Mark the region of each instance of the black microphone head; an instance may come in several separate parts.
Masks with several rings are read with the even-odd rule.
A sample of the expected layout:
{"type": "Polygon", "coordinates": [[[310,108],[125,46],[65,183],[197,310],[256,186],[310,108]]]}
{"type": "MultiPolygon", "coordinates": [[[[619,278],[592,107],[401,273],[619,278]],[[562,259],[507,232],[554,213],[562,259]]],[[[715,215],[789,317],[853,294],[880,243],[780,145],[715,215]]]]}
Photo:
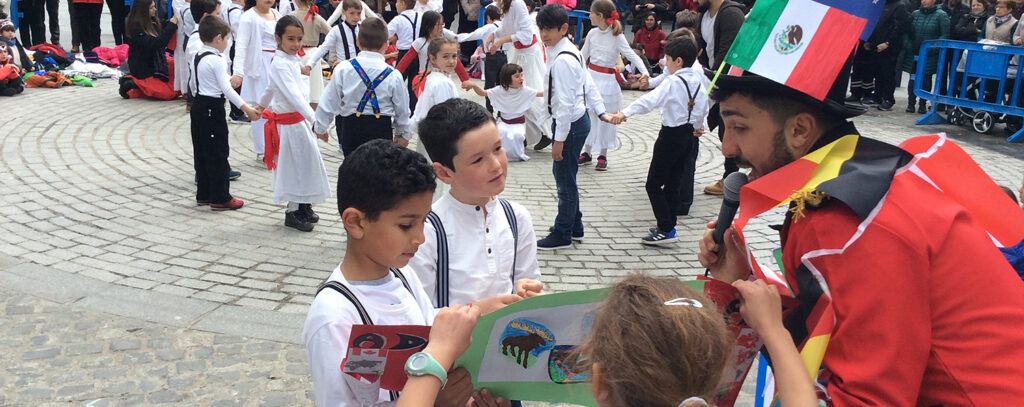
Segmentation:
{"type": "Polygon", "coordinates": [[[738,171],[730,174],[724,179],[724,199],[734,201],[739,201],[739,190],[748,182],[748,178],[746,174],[738,171]]]}

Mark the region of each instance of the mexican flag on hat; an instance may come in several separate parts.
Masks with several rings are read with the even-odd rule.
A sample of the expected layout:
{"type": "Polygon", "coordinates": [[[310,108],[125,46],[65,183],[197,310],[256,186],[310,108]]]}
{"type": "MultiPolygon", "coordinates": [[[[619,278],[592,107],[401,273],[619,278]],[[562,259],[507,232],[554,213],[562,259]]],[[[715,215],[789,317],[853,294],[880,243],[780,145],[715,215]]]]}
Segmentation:
{"type": "Polygon", "coordinates": [[[725,63],[772,80],[820,100],[824,100],[841,69],[867,28],[873,26],[884,5],[881,0],[847,0],[843,1],[825,0],[759,0],[755,4],[740,29],[725,59],[725,63]]]}

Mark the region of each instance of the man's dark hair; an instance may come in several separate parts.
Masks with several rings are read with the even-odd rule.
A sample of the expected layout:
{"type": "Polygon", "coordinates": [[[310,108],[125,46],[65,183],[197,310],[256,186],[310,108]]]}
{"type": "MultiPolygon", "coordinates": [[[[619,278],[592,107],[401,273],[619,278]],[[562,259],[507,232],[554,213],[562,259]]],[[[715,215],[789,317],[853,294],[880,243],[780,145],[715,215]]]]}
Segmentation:
{"type": "Polygon", "coordinates": [[[454,98],[433,106],[418,126],[419,137],[431,159],[454,171],[453,157],[458,154],[456,145],[463,135],[467,132],[494,120],[484,107],[466,99],[454,98]]]}
{"type": "Polygon", "coordinates": [[[500,20],[501,18],[501,9],[492,4],[485,7],[485,18],[490,19],[493,21],[500,20]]]}
{"type": "Polygon", "coordinates": [[[541,7],[536,16],[536,24],[539,29],[560,29],[563,25],[568,24],[568,16],[566,10],[560,4],[552,3],[541,7]]]}
{"type": "Polygon", "coordinates": [[[190,7],[191,14],[195,22],[200,23],[205,14],[213,12],[220,3],[218,0],[192,0],[190,7]]]}
{"type": "Polygon", "coordinates": [[[808,113],[812,115],[817,123],[817,127],[825,131],[833,128],[844,121],[842,117],[834,113],[828,112],[824,107],[801,101],[789,96],[784,92],[780,92],[776,86],[760,86],[747,89],[725,89],[718,87],[713,88],[709,96],[716,102],[721,102],[737,94],[748,96],[754,105],[769,113],[776,125],[781,126],[790,118],[800,113],[808,113]]]}
{"type": "Polygon", "coordinates": [[[695,41],[690,37],[679,37],[668,42],[665,47],[665,53],[668,58],[682,58],[683,62],[683,67],[691,67],[696,59],[698,52],[698,47],[695,41]]]}
{"type": "Polygon", "coordinates": [[[209,43],[213,41],[218,34],[226,37],[232,32],[229,24],[218,16],[208,16],[199,23],[198,29],[200,40],[204,43],[209,43]]]}
{"type": "Polygon", "coordinates": [[[696,30],[700,20],[699,14],[691,10],[684,10],[677,13],[675,17],[676,27],[679,28],[685,28],[693,30],[696,30]]]}
{"type": "Polygon", "coordinates": [[[381,49],[387,40],[388,29],[384,21],[378,18],[371,17],[361,22],[357,38],[361,49],[366,50],[371,50],[375,51],[381,49]]]}
{"type": "Polygon", "coordinates": [[[365,213],[367,219],[375,221],[381,213],[394,208],[413,195],[423,192],[432,192],[436,187],[435,175],[431,164],[419,153],[398,145],[390,140],[377,139],[363,144],[345,158],[338,172],[337,198],[339,214],[348,208],[355,208],[365,213]]]}

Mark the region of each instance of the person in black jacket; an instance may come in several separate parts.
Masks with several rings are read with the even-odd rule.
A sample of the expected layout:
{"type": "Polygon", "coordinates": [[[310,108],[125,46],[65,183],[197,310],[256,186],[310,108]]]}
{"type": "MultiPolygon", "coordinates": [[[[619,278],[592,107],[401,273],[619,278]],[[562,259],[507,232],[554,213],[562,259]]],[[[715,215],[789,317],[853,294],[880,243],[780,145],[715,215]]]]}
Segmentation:
{"type": "Polygon", "coordinates": [[[660,21],[671,18],[671,8],[669,0],[636,0],[631,7],[630,22],[634,33],[638,31],[644,24],[644,19],[648,13],[654,12],[657,21],[660,21]]]}
{"type": "Polygon", "coordinates": [[[951,38],[955,40],[974,42],[978,41],[981,32],[986,22],[990,15],[988,6],[984,0],[972,0],[969,13],[959,18],[957,24],[953,25],[951,32],[951,38]]]}
{"type": "MultiPolygon", "coordinates": [[[[699,61],[703,67],[716,71],[724,64],[724,59],[744,20],[747,11],[742,4],[732,0],[698,0],[699,23],[695,32],[700,49],[705,50],[699,57],[699,61]]],[[[723,182],[725,176],[737,171],[738,167],[732,157],[725,157],[725,171],[723,177],[714,184],[704,188],[704,193],[712,195],[722,195],[724,191],[723,182]]],[[[717,102],[711,109],[707,119],[710,131],[718,127],[718,134],[720,141],[724,132],[717,102]]],[[[724,67],[722,71],[727,71],[728,67],[724,67]]]]}
{"type": "Polygon", "coordinates": [[[127,59],[129,74],[120,80],[120,95],[125,98],[150,97],[162,100],[172,100],[179,94],[173,90],[172,70],[166,58],[166,46],[177,30],[177,16],[162,24],[156,16],[156,6],[153,0],[135,0],[129,14],[126,25],[128,36],[129,51],[127,59]]]}
{"type": "Polygon", "coordinates": [[[894,75],[891,74],[896,67],[901,41],[901,36],[906,26],[909,15],[906,2],[899,0],[887,0],[876,26],[867,41],[862,41],[855,57],[851,81],[851,100],[855,98],[865,104],[877,104],[880,110],[890,111],[895,102],[894,95],[896,84],[894,75]]]}
{"type": "Polygon", "coordinates": [[[946,12],[950,19],[950,25],[951,29],[957,26],[961,18],[971,13],[970,0],[947,0],[941,4],[941,9],[946,12]]]}

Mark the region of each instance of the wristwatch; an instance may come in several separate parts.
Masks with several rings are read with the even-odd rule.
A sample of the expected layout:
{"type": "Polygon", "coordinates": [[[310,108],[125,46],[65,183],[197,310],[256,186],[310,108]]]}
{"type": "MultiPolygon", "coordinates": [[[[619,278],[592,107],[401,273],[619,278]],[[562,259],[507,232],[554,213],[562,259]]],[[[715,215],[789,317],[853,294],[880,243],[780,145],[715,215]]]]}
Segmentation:
{"type": "Polygon", "coordinates": [[[441,382],[441,388],[443,389],[447,381],[447,374],[445,369],[435,360],[433,356],[428,353],[422,352],[418,352],[409,357],[405,365],[405,370],[408,375],[413,376],[417,376],[432,375],[438,378],[441,382]]]}

